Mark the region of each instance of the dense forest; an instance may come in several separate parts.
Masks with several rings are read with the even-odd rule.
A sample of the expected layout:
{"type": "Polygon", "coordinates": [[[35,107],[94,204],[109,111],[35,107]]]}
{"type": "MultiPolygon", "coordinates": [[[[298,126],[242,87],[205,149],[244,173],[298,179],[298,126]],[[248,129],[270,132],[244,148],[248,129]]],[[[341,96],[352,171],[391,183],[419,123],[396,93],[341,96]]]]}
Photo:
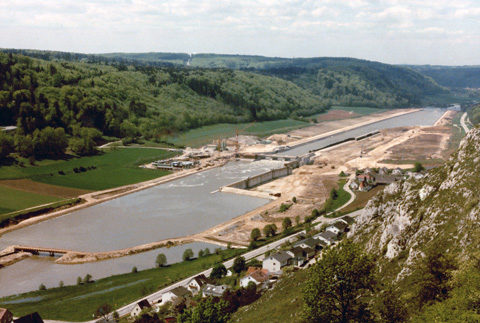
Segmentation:
{"type": "Polygon", "coordinates": [[[480,88],[480,66],[437,66],[423,65],[421,66],[409,66],[413,69],[431,78],[440,85],[455,89],[458,88],[480,88]]]}
{"type": "Polygon", "coordinates": [[[447,91],[413,69],[354,59],[340,58],[285,59],[254,56],[235,56],[202,54],[194,55],[169,53],[119,54],[96,55],[34,50],[1,50],[0,55],[0,126],[14,125],[18,127],[14,136],[3,133],[0,137],[0,158],[14,151],[25,157],[40,158],[60,156],[69,148],[77,155],[95,154],[95,145],[102,136],[121,138],[128,143],[141,136],[147,139],[153,139],[206,125],[287,119],[298,119],[308,121],[310,116],[326,111],[331,105],[340,104],[390,108],[409,107],[419,104],[423,96],[447,91]]]}
{"type": "Polygon", "coordinates": [[[225,69],[191,69],[171,67],[156,67],[139,65],[109,64],[42,60],[11,54],[0,54],[0,126],[14,125],[18,127],[14,139],[2,134],[2,142],[6,143],[2,152],[3,157],[14,148],[23,156],[45,157],[62,155],[69,144],[75,153],[88,154],[94,151],[94,141],[103,135],[132,140],[139,136],[153,138],[206,125],[221,123],[232,123],[305,117],[325,111],[328,107],[327,103],[317,96],[285,80],[244,71],[237,71],[225,69]]]}

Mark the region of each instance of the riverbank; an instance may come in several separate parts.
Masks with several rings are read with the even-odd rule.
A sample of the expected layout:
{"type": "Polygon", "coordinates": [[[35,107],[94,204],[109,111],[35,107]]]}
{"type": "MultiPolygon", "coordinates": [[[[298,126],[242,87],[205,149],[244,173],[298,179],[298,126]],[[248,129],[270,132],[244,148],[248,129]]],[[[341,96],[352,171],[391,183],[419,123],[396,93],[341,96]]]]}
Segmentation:
{"type": "MultiPolygon", "coordinates": [[[[335,161],[331,168],[325,167],[319,173],[314,169],[320,166],[313,166],[312,170],[307,167],[295,172],[294,176],[283,179],[279,182],[289,183],[288,188],[274,189],[255,189],[259,196],[281,193],[282,197],[261,207],[222,223],[200,233],[183,237],[158,241],[126,249],[92,253],[73,252],[57,260],[60,263],[80,263],[97,261],[125,256],[167,246],[168,242],[175,245],[191,242],[206,242],[224,245],[231,243],[237,246],[247,246],[249,239],[249,234],[252,229],[257,227],[261,228],[268,223],[274,223],[281,228],[281,220],[286,216],[294,219],[298,216],[301,220],[310,213],[313,208],[320,208],[330,189],[335,187],[337,182],[336,178],[341,170],[335,161]],[[291,204],[292,207],[285,212],[278,212],[282,203],[291,204]],[[312,182],[321,183],[321,187],[312,186],[312,182]],[[293,195],[296,197],[297,203],[292,202],[293,195]],[[313,180],[317,175],[317,181],[313,180]]],[[[209,169],[221,166],[229,160],[223,158],[217,165],[199,170],[188,170],[149,181],[99,192],[90,193],[82,196],[87,202],[80,208],[84,208],[148,188],[209,169]]],[[[60,213],[49,215],[43,218],[37,218],[22,222],[17,228],[34,224],[41,221],[66,214],[76,210],[72,208],[60,213]]],[[[390,118],[415,111],[401,111],[397,113],[388,112],[388,117],[390,118]]],[[[344,131],[350,127],[337,129],[337,132],[344,131]]],[[[387,116],[381,115],[379,120],[385,120],[387,116]]],[[[315,136],[313,140],[319,140],[315,136]]],[[[365,123],[358,123],[359,126],[365,123]]]]}

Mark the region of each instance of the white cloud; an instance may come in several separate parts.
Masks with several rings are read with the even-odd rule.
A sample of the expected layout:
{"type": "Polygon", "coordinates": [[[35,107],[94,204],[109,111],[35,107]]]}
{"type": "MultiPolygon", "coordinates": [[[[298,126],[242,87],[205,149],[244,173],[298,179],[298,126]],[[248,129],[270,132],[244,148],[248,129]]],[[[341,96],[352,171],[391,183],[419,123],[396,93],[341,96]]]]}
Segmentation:
{"type": "Polygon", "coordinates": [[[422,60],[431,55],[432,61],[437,57],[441,57],[439,48],[458,56],[461,49],[470,60],[477,56],[472,52],[480,46],[472,43],[479,40],[480,0],[437,0],[433,2],[421,0],[310,0],[143,0],[0,0],[0,47],[57,49],[88,52],[123,51],[204,51],[222,53],[242,53],[293,57],[326,55],[335,56],[353,56],[390,62],[401,59],[403,63],[415,63],[415,47],[422,49],[422,60]],[[399,56],[389,49],[395,46],[410,51],[399,56]],[[453,44],[454,39],[457,49],[445,48],[445,44],[453,44]]]}

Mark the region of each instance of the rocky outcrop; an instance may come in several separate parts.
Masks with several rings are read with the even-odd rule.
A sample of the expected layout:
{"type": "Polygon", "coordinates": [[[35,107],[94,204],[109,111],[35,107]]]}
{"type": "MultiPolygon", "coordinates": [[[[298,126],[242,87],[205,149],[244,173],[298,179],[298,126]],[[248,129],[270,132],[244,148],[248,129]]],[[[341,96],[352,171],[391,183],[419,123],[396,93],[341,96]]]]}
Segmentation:
{"type": "Polygon", "coordinates": [[[480,129],[477,127],[468,133],[461,143],[458,151],[443,165],[432,170],[423,178],[419,180],[412,179],[402,182],[393,183],[370,201],[348,235],[358,242],[364,244],[367,251],[379,257],[380,271],[393,263],[396,263],[395,276],[397,281],[402,279],[411,271],[418,258],[423,256],[427,248],[441,248],[446,252],[452,252],[461,257],[467,257],[470,250],[478,248],[480,228],[480,178],[478,164],[480,160],[480,129]]]}

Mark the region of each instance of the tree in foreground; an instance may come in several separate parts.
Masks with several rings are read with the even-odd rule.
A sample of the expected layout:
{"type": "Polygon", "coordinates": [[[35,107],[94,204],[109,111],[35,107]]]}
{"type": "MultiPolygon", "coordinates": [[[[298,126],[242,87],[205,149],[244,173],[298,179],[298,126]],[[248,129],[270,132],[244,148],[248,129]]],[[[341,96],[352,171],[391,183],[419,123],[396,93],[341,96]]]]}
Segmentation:
{"type": "Polygon", "coordinates": [[[257,241],[261,236],[261,234],[260,229],[256,228],[254,228],[251,232],[251,233],[250,237],[252,241],[257,241]]]}
{"type": "Polygon", "coordinates": [[[183,257],[183,261],[187,261],[194,257],[194,253],[193,253],[192,249],[186,249],[184,252],[183,257]]]}
{"type": "Polygon", "coordinates": [[[283,230],[286,231],[292,226],[292,222],[290,218],[289,217],[285,217],[284,219],[283,217],[282,224],[283,230]]]}
{"type": "Polygon", "coordinates": [[[264,237],[269,237],[271,234],[273,237],[273,230],[270,224],[266,225],[263,229],[263,234],[266,236],[264,237]]]}
{"type": "Polygon", "coordinates": [[[236,273],[238,274],[242,272],[245,268],[245,258],[241,256],[240,256],[236,258],[235,259],[233,263],[232,270],[236,273]]]}
{"type": "Polygon", "coordinates": [[[196,307],[187,309],[181,314],[177,318],[177,322],[182,323],[202,323],[206,322],[213,323],[223,323],[228,321],[230,317],[230,313],[227,312],[227,308],[229,307],[229,303],[223,299],[215,300],[211,296],[199,303],[196,307]]]}
{"type": "Polygon", "coordinates": [[[106,303],[104,304],[99,306],[95,311],[96,318],[97,317],[101,317],[106,321],[108,321],[110,312],[112,312],[113,308],[111,304],[106,303]]]}
{"type": "Polygon", "coordinates": [[[214,278],[219,279],[226,275],[227,274],[227,270],[223,264],[219,263],[220,264],[216,264],[213,268],[210,275],[210,278],[214,278]]]}
{"type": "Polygon", "coordinates": [[[165,255],[165,254],[161,253],[163,254],[159,254],[156,259],[156,266],[158,267],[162,267],[166,265],[167,263],[167,259],[165,255]]]}
{"type": "Polygon", "coordinates": [[[369,321],[373,319],[367,307],[367,299],[371,294],[374,284],[374,262],[371,257],[365,254],[359,246],[347,240],[334,248],[326,251],[323,256],[310,270],[310,278],[303,289],[304,305],[304,311],[303,315],[306,322],[336,322],[369,321]]]}

